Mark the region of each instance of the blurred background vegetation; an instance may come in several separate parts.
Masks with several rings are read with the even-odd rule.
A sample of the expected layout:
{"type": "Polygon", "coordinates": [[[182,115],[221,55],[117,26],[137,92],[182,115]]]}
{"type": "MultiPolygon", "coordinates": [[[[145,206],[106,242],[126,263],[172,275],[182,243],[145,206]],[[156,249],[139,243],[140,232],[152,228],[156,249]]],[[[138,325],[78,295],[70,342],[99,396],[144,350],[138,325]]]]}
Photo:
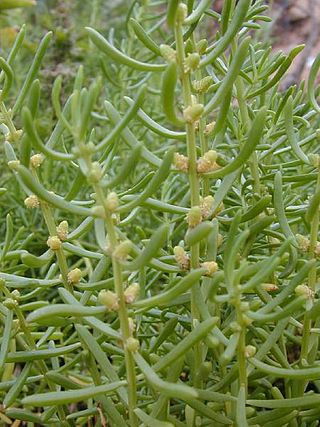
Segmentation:
{"type": "MultiPolygon", "coordinates": [[[[50,84],[57,75],[63,75],[65,84],[72,79],[80,63],[94,70],[98,62],[95,49],[91,49],[83,27],[88,25],[97,29],[106,35],[112,27],[115,31],[116,39],[120,40],[124,38],[127,31],[127,18],[132,8],[152,3],[148,0],[93,0],[86,2],[79,0],[5,0],[5,3],[22,1],[31,2],[37,2],[35,6],[2,11],[0,3],[0,55],[6,57],[6,52],[13,42],[18,30],[24,22],[27,26],[27,35],[23,51],[19,56],[22,69],[26,60],[32,57],[41,37],[49,30],[54,31],[54,38],[42,70],[41,79],[42,84],[50,84]]],[[[302,61],[293,68],[294,80],[298,80],[306,77],[311,63],[320,49],[320,36],[319,32],[320,14],[320,0],[265,0],[269,5],[269,13],[273,19],[273,23],[262,23],[263,31],[259,31],[259,38],[268,43],[272,43],[274,50],[288,51],[298,44],[307,43],[308,47],[302,61]]],[[[212,7],[220,13],[223,0],[215,0],[212,7]]],[[[21,77],[25,73],[21,69],[21,77]]]]}
{"type": "Polygon", "coordinates": [[[94,59],[94,52],[91,56],[87,38],[83,29],[86,24],[103,30],[107,25],[118,30],[124,28],[124,24],[128,10],[128,2],[121,0],[106,1],[102,0],[93,0],[89,2],[84,2],[80,0],[38,0],[35,6],[2,11],[0,15],[0,56],[6,56],[6,51],[10,48],[21,25],[26,23],[27,29],[27,35],[22,54],[26,57],[24,59],[20,53],[19,57],[22,68],[25,59],[34,55],[40,39],[47,31],[53,31],[54,37],[43,68],[43,77],[53,78],[60,74],[71,80],[80,63],[87,65],[93,65],[94,59]]]}

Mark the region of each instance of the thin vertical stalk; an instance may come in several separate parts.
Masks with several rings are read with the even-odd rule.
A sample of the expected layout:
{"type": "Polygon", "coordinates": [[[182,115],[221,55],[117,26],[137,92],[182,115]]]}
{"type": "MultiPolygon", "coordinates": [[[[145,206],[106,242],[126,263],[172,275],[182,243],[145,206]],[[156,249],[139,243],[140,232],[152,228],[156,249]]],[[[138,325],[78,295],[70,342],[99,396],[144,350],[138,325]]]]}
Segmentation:
{"type": "MultiPolygon", "coordinates": [[[[186,123],[186,133],[187,151],[189,162],[188,174],[190,187],[191,201],[191,207],[200,205],[200,191],[199,178],[197,172],[197,152],[196,139],[195,124],[193,123],[186,123]]],[[[185,58],[185,54],[181,19],[177,19],[175,27],[175,36],[177,56],[177,62],[180,74],[182,89],[184,108],[192,105],[191,87],[189,74],[185,72],[184,68],[185,58]]],[[[201,292],[200,283],[193,284],[191,291],[191,313],[194,323],[200,320],[200,314],[197,305],[197,294],[201,292]]],[[[190,263],[192,269],[199,268],[200,247],[198,243],[191,246],[191,256],[190,263]]],[[[200,344],[197,344],[194,349],[194,365],[195,371],[202,364],[202,349],[200,344]]],[[[201,379],[194,371],[194,383],[195,387],[201,387],[201,379]]]]}
{"type": "MultiPolygon", "coordinates": [[[[122,267],[119,261],[112,255],[113,276],[114,278],[115,291],[117,295],[119,304],[119,311],[118,309],[122,338],[124,347],[125,361],[128,384],[128,390],[129,418],[131,427],[138,427],[138,422],[137,417],[134,411],[137,401],[136,386],[135,363],[131,351],[126,346],[126,342],[132,335],[130,329],[129,322],[124,293],[124,287],[122,277],[122,267]]],[[[103,192],[100,186],[97,183],[94,187],[98,203],[104,208],[105,214],[105,222],[108,235],[111,253],[112,253],[118,244],[118,240],[110,211],[108,209],[103,192]]]]}

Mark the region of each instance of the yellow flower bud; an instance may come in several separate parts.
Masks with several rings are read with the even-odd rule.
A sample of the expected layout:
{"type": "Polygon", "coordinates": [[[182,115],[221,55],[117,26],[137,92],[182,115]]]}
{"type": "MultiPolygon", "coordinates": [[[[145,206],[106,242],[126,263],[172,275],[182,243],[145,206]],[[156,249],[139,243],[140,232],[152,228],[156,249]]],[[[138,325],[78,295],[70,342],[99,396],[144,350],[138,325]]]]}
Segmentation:
{"type": "Polygon", "coordinates": [[[255,346],[251,345],[247,345],[245,348],[245,357],[248,358],[254,357],[254,354],[255,356],[257,350],[255,346]]]}
{"type": "Polygon", "coordinates": [[[199,80],[194,80],[192,83],[193,89],[198,93],[203,93],[207,92],[209,88],[212,84],[213,83],[213,79],[211,76],[207,76],[199,80]]]}
{"type": "Polygon", "coordinates": [[[307,299],[315,297],[314,296],[314,292],[309,286],[305,285],[298,285],[295,289],[295,294],[298,296],[303,296],[307,299]]]}
{"type": "Polygon", "coordinates": [[[176,14],[176,19],[177,23],[183,23],[185,20],[187,16],[188,11],[187,7],[184,3],[180,3],[178,6],[176,14]]]}
{"type": "Polygon", "coordinates": [[[29,195],[24,201],[25,206],[29,209],[38,208],[40,204],[38,197],[35,195],[29,195]]]}
{"type": "Polygon", "coordinates": [[[99,292],[98,298],[101,303],[107,308],[112,311],[117,311],[119,308],[119,300],[117,295],[113,292],[109,290],[103,290],[99,292]]]}
{"type": "Polygon", "coordinates": [[[76,268],[72,270],[67,274],[67,279],[69,284],[76,284],[80,282],[82,275],[82,273],[80,269],[78,268],[76,268]]]}
{"type": "Polygon", "coordinates": [[[62,243],[58,236],[50,236],[47,241],[47,244],[48,246],[51,250],[56,251],[60,249],[62,245],[62,243]]]}
{"type": "Polygon", "coordinates": [[[304,236],[300,234],[297,234],[296,237],[297,243],[298,241],[299,249],[302,250],[303,252],[307,252],[309,250],[310,244],[310,240],[304,236]]]}
{"type": "Polygon", "coordinates": [[[115,192],[111,192],[107,195],[106,202],[106,207],[110,212],[114,212],[118,207],[119,206],[119,202],[117,194],[115,192]]]}
{"type": "Polygon", "coordinates": [[[20,130],[17,130],[13,132],[6,135],[7,140],[10,142],[14,142],[19,140],[22,135],[23,131],[24,130],[18,129],[20,130]]]}
{"type": "Polygon", "coordinates": [[[233,321],[229,324],[231,325],[229,326],[232,331],[235,332],[241,332],[242,329],[240,325],[237,321],[233,321]]]}
{"type": "Polygon", "coordinates": [[[140,344],[138,340],[132,337],[129,337],[126,341],[125,345],[127,349],[131,352],[137,352],[140,346],[140,344]]]}
{"type": "Polygon", "coordinates": [[[88,176],[87,178],[90,183],[98,183],[101,179],[103,174],[102,169],[99,163],[97,162],[93,162],[92,165],[91,169],[88,174],[88,176]]]}
{"type": "Polygon", "coordinates": [[[134,319],[133,320],[130,316],[128,319],[129,327],[130,332],[133,333],[135,331],[136,327],[136,325],[134,319]]]}
{"type": "Polygon", "coordinates": [[[8,167],[12,170],[16,170],[19,165],[20,165],[20,161],[18,160],[12,160],[7,163],[8,167]]]}
{"type": "Polygon", "coordinates": [[[126,240],[122,242],[114,249],[112,256],[113,255],[114,258],[120,261],[122,261],[126,260],[132,248],[132,243],[130,240],[126,240]]]}
{"type": "Polygon", "coordinates": [[[140,285],[137,283],[133,283],[127,287],[124,292],[125,301],[127,304],[131,304],[138,298],[140,291],[140,285]]]}
{"type": "Polygon", "coordinates": [[[40,167],[44,160],[44,158],[43,154],[39,153],[34,155],[30,157],[30,163],[33,168],[37,168],[40,167]]]}
{"type": "Polygon", "coordinates": [[[183,110],[183,114],[184,118],[187,123],[193,123],[197,121],[201,116],[204,110],[204,108],[203,104],[196,103],[187,107],[183,110]]]}
{"type": "Polygon", "coordinates": [[[197,164],[197,172],[200,173],[205,173],[218,169],[219,167],[216,162],[217,156],[217,152],[213,150],[210,150],[203,155],[203,156],[198,159],[197,164]]]}
{"type": "Polygon", "coordinates": [[[205,127],[204,133],[206,136],[212,133],[215,127],[216,122],[215,121],[211,121],[213,122],[208,123],[205,127]]]}
{"type": "Polygon", "coordinates": [[[200,265],[207,270],[206,275],[208,276],[212,276],[218,270],[218,266],[216,262],[214,261],[207,261],[200,264],[200,265]]]}
{"type": "Polygon", "coordinates": [[[175,153],[174,156],[174,165],[176,168],[177,169],[184,172],[187,172],[189,167],[189,161],[188,157],[178,153],[175,153]]]}
{"type": "Polygon", "coordinates": [[[314,253],[316,257],[319,257],[320,255],[320,242],[317,242],[315,247],[314,249],[314,253]]]}
{"type": "Polygon", "coordinates": [[[190,260],[183,247],[179,246],[175,246],[173,250],[175,259],[180,268],[184,269],[185,270],[189,269],[190,265],[190,260]]]}
{"type": "Polygon", "coordinates": [[[176,60],[176,51],[168,45],[164,44],[161,44],[160,47],[160,52],[163,58],[169,63],[175,62],[176,60]]]}
{"type": "Polygon", "coordinates": [[[248,302],[247,301],[244,301],[240,302],[240,307],[239,307],[242,312],[247,312],[250,308],[250,306],[248,302]]]}
{"type": "Polygon", "coordinates": [[[61,239],[59,240],[63,241],[67,240],[68,232],[68,223],[65,219],[64,221],[60,222],[58,226],[56,228],[57,236],[61,239]]]}
{"type": "Polygon", "coordinates": [[[242,315],[242,322],[243,326],[250,326],[248,325],[252,324],[253,320],[246,315],[242,315]]]}
{"type": "Polygon", "coordinates": [[[202,221],[202,217],[201,210],[200,206],[193,206],[190,210],[187,215],[187,222],[190,228],[194,228],[195,227],[202,221]]]}
{"type": "Polygon", "coordinates": [[[200,206],[202,217],[205,219],[209,218],[209,217],[211,213],[211,209],[213,205],[214,200],[213,196],[210,195],[200,199],[200,206]]]}

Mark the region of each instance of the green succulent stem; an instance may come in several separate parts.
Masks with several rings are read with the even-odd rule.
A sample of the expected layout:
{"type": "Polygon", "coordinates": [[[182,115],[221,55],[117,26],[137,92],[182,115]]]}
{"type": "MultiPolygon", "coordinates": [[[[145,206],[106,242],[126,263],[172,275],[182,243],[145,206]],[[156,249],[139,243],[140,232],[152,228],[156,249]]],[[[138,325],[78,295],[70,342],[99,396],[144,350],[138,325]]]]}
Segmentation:
{"type": "MultiPolygon", "coordinates": [[[[187,151],[189,162],[189,167],[188,172],[191,200],[191,207],[200,205],[200,190],[199,179],[197,171],[197,156],[196,133],[194,121],[193,123],[186,123],[186,133],[187,151]]],[[[185,62],[185,52],[182,28],[182,24],[178,21],[175,26],[175,34],[177,58],[177,62],[181,80],[184,108],[192,105],[191,86],[189,73],[186,73],[184,68],[185,62]]],[[[191,289],[191,313],[194,324],[200,321],[200,315],[197,303],[198,299],[197,294],[201,292],[200,283],[196,282],[191,289]]],[[[202,380],[196,373],[197,368],[202,364],[202,347],[199,342],[194,349],[194,382],[196,387],[201,387],[202,380]]],[[[195,269],[199,267],[200,248],[199,242],[191,246],[191,254],[190,263],[191,269],[195,269]]]]}
{"type": "MultiPolygon", "coordinates": [[[[92,184],[96,195],[96,200],[99,206],[103,207],[105,219],[105,225],[108,237],[109,245],[112,261],[114,283],[114,287],[118,300],[119,307],[118,310],[120,325],[122,339],[124,350],[126,373],[128,384],[128,406],[129,418],[131,427],[138,427],[138,419],[134,411],[136,407],[137,403],[136,381],[135,364],[132,353],[126,346],[126,342],[132,335],[130,329],[128,313],[125,300],[124,291],[124,285],[122,277],[122,267],[120,262],[112,254],[118,244],[118,239],[116,229],[113,221],[112,214],[108,208],[104,192],[99,182],[92,184]]],[[[83,159],[89,172],[92,170],[92,161],[90,155],[86,155],[83,159]]],[[[78,138],[77,143],[80,150],[85,154],[85,143],[78,138]]]]}
{"type": "MultiPolygon", "coordinates": [[[[125,361],[128,385],[128,404],[129,418],[131,427],[138,427],[138,420],[134,411],[137,404],[136,382],[135,363],[132,353],[126,346],[126,342],[132,335],[130,330],[128,313],[125,300],[124,291],[124,285],[122,277],[122,267],[119,261],[112,255],[112,262],[114,282],[114,286],[118,299],[119,307],[118,311],[122,338],[124,349],[125,361]]],[[[118,244],[118,240],[112,216],[107,207],[103,190],[98,183],[94,187],[96,193],[97,201],[104,208],[106,229],[108,235],[111,254],[118,244]]]]}

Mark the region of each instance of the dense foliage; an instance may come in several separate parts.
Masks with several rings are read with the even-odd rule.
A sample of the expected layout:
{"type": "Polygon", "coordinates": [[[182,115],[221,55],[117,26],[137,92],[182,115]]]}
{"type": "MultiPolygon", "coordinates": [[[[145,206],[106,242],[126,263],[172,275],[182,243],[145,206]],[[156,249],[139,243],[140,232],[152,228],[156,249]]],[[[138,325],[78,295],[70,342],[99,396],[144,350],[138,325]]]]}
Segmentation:
{"type": "Polygon", "coordinates": [[[317,293],[320,247],[318,239],[320,191],[319,114],[315,85],[320,59],[316,57],[308,82],[284,88],[281,81],[303,45],[288,53],[274,52],[264,43],[256,41],[263,21],[269,22],[264,1],[224,0],[221,13],[212,8],[212,1],[154,1],[135,1],[125,8],[125,14],[116,31],[105,31],[110,22],[100,26],[100,2],[96,0],[88,25],[99,24],[101,32],[89,26],[71,34],[61,29],[50,51],[51,31],[42,38],[28,66],[30,44],[23,26],[0,61],[1,174],[0,193],[2,242],[0,248],[0,419],[3,424],[38,426],[213,426],[317,426],[320,415],[319,315],[320,303],[317,293]],[[54,66],[62,51],[69,69],[54,66]]]}

